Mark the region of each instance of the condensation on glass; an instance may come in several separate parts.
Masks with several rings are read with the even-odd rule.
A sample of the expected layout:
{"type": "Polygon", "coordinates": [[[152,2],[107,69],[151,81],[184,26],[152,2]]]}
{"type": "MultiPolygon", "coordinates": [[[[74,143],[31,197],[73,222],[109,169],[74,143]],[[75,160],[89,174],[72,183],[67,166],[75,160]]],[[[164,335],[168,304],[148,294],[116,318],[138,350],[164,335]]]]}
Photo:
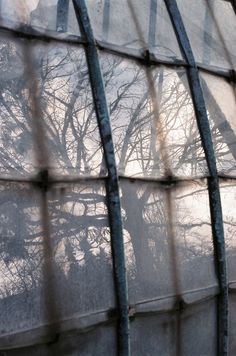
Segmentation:
{"type": "Polygon", "coordinates": [[[126,268],[120,278],[127,281],[127,316],[129,332],[125,337],[131,355],[216,355],[221,348],[218,328],[222,287],[220,278],[214,228],[217,224],[214,218],[210,185],[213,180],[219,186],[223,219],[229,309],[227,350],[231,356],[236,353],[235,333],[236,279],[236,120],[236,50],[236,17],[231,1],[214,0],[84,0],[66,1],[56,0],[0,0],[0,114],[0,237],[0,349],[4,355],[130,355],[121,349],[120,312],[119,260],[116,249],[113,205],[118,204],[123,223],[119,226],[126,268]],[[185,34],[189,39],[205,107],[217,171],[213,176],[206,152],[206,145],[199,121],[199,103],[194,96],[191,67],[185,51],[189,44],[184,44],[185,34]],[[171,6],[177,4],[184,27],[177,28],[171,14],[171,6]],[[94,78],[91,59],[102,75],[99,92],[95,86],[100,79],[94,78]],[[76,4],[87,6],[88,16],[82,17],[76,4]],[[90,38],[89,27],[84,27],[84,21],[90,21],[94,37],[90,38]],[[111,167],[109,157],[116,162],[115,172],[111,167]],[[106,101],[102,101],[101,90],[105,93],[106,101]],[[109,119],[104,127],[106,111],[109,119]],[[114,179],[120,181],[115,189],[114,179]]]}

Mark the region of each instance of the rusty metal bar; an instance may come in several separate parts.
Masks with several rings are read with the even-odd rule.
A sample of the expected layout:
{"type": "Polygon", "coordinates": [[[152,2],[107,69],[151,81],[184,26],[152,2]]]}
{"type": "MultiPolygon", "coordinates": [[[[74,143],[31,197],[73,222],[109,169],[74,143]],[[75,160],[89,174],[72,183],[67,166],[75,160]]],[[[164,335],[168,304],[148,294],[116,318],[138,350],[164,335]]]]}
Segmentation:
{"type": "Polygon", "coordinates": [[[208,118],[203,94],[200,82],[198,70],[186,31],[177,5],[176,0],[164,0],[168,11],[181,49],[189,66],[188,70],[189,82],[199,130],[210,175],[208,182],[209,198],[211,215],[212,229],[215,251],[215,255],[218,277],[220,291],[218,299],[218,355],[228,355],[228,292],[227,279],[226,260],[222,213],[219,184],[219,179],[217,173],[216,161],[208,118]]]}
{"type": "Polygon", "coordinates": [[[97,50],[87,11],[86,5],[84,0],[73,0],[74,7],[76,12],[77,19],[82,33],[86,40],[85,48],[95,108],[105,157],[108,171],[107,188],[108,207],[110,223],[114,274],[118,309],[118,354],[121,356],[126,356],[130,355],[129,325],[128,304],[128,294],[124,247],[122,228],[122,222],[119,189],[118,178],[116,166],[114,148],[112,138],[112,133],[102,77],[97,50]]]}

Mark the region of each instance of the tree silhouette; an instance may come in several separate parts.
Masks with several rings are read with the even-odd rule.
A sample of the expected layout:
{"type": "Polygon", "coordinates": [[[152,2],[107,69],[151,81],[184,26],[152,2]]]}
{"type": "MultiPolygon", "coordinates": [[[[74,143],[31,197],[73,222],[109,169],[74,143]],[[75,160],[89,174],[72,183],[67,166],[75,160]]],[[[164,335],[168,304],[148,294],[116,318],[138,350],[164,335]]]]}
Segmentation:
{"type": "MultiPolygon", "coordinates": [[[[28,295],[28,300],[34,300],[34,310],[45,310],[43,294],[50,284],[56,289],[55,302],[62,318],[78,313],[83,313],[115,307],[109,229],[105,192],[106,170],[94,108],[84,50],[79,46],[24,42],[5,36],[0,42],[0,68],[3,75],[0,98],[1,119],[1,149],[0,156],[1,176],[6,179],[31,179],[33,183],[1,183],[1,192],[0,295],[2,299],[17,297],[19,303],[28,295]],[[48,205],[52,254],[45,257],[44,244],[44,230],[41,207],[41,192],[34,181],[40,168],[35,145],[35,127],[30,98],[33,94],[40,104],[43,128],[46,138],[46,148],[49,158],[48,170],[51,178],[62,181],[52,185],[46,197],[48,205]],[[24,60],[25,46],[30,46],[33,59],[34,73],[29,73],[24,60]],[[46,259],[51,259],[53,271],[47,284],[43,265],[46,259]],[[29,89],[32,77],[37,78],[38,92],[32,94],[29,89]],[[67,184],[64,180],[80,177],[80,182],[67,184]]],[[[211,241],[210,218],[207,187],[205,182],[175,183],[176,178],[206,177],[207,170],[186,75],[185,69],[174,70],[160,66],[147,69],[136,61],[123,59],[114,55],[101,53],[101,63],[110,113],[118,170],[121,177],[121,198],[126,252],[130,289],[130,299],[134,302],[176,292],[174,288],[174,278],[180,279],[182,291],[203,287],[214,281],[213,248],[211,241]],[[203,264],[208,268],[193,279],[194,268],[203,264]],[[169,196],[172,200],[172,219],[168,206],[169,196]],[[147,182],[154,179],[167,180],[166,185],[162,182],[147,182]],[[173,228],[173,236],[170,236],[170,224],[173,228]],[[151,89],[153,82],[155,98],[151,89]],[[172,256],[176,255],[177,266],[172,256]]],[[[222,161],[229,155],[225,137],[217,127],[211,132],[218,143],[217,148],[222,161]]],[[[46,322],[48,316],[31,315],[31,324],[46,322]]],[[[5,327],[15,329],[9,313],[5,327]]],[[[22,327],[26,329],[30,325],[25,321],[22,327]]],[[[208,85],[204,81],[205,91],[208,85]]]]}

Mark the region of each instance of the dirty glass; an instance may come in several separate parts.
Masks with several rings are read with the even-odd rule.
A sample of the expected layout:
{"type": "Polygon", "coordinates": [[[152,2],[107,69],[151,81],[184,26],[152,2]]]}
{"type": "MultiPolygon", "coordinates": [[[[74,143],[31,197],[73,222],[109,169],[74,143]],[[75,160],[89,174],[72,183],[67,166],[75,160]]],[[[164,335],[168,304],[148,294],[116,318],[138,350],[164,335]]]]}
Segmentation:
{"type": "MultiPolygon", "coordinates": [[[[4,35],[0,37],[1,55],[1,73],[2,77],[1,86],[0,105],[2,118],[1,122],[0,143],[1,148],[0,167],[1,176],[24,177],[35,174],[41,163],[37,160],[37,151],[39,147],[35,147],[35,136],[39,136],[39,132],[35,125],[35,116],[40,116],[45,134],[45,145],[50,154],[48,165],[53,173],[62,176],[104,176],[106,172],[93,102],[84,50],[78,47],[63,45],[59,47],[56,43],[46,44],[40,42],[32,44],[31,42],[17,41],[10,37],[4,35]],[[31,83],[32,76],[36,78],[33,90],[31,83]],[[34,100],[37,100],[38,108],[36,113],[34,100]],[[33,66],[33,71],[28,67],[33,66]],[[37,91],[33,96],[32,91],[37,91]]],[[[42,147],[42,136],[38,145],[42,147]]]]}
{"type": "Polygon", "coordinates": [[[216,0],[177,0],[190,41],[196,61],[201,64],[214,66],[229,69],[236,69],[236,50],[234,44],[236,40],[236,29],[235,14],[230,1],[216,0]]]}
{"type": "Polygon", "coordinates": [[[104,185],[100,182],[89,183],[77,185],[55,185],[48,194],[46,198],[42,197],[40,190],[33,189],[28,183],[5,183],[0,185],[1,244],[0,285],[0,309],[3,317],[0,326],[1,336],[37,328],[44,326],[49,323],[76,318],[86,315],[95,322],[106,315],[106,311],[114,308],[115,302],[112,269],[109,226],[106,206],[104,185]],[[94,290],[98,290],[96,294],[92,294],[94,290]]]}
{"type": "Polygon", "coordinates": [[[75,331],[71,333],[65,335],[55,342],[55,338],[48,339],[48,343],[25,347],[15,349],[7,350],[7,356],[24,356],[29,355],[40,356],[44,355],[45,356],[66,355],[71,356],[78,356],[78,349],[80,356],[97,355],[108,355],[112,349],[112,355],[116,356],[116,332],[115,325],[103,326],[102,325],[91,329],[87,332],[79,333],[75,331]]]}
{"type": "MultiPolygon", "coordinates": [[[[31,27],[35,30],[44,33],[48,32],[55,35],[57,31],[61,33],[60,23],[57,23],[57,12],[58,0],[1,0],[0,4],[0,8],[1,16],[0,21],[3,25],[11,28],[18,29],[22,28],[22,26],[26,25],[31,27]]],[[[64,17],[68,17],[68,24],[66,32],[67,34],[71,34],[80,35],[79,28],[76,18],[75,12],[73,6],[72,1],[68,1],[69,4],[68,9],[68,15],[66,11],[64,17]]],[[[64,0],[64,6],[66,7],[67,0],[64,0]]]]}
{"type": "Polygon", "coordinates": [[[220,185],[221,189],[221,193],[223,216],[224,225],[226,248],[227,254],[228,276],[229,282],[236,282],[236,242],[235,238],[236,226],[236,184],[235,180],[227,179],[229,180],[222,180],[220,185]]]}
{"type": "Polygon", "coordinates": [[[206,103],[209,119],[211,126],[211,131],[214,147],[217,163],[217,167],[219,174],[227,176],[236,176],[236,124],[235,120],[236,106],[236,89],[235,84],[231,83],[226,79],[217,77],[210,74],[201,73],[201,82],[206,103]]]}
{"type": "Polygon", "coordinates": [[[187,79],[186,71],[182,69],[175,70],[161,66],[148,68],[140,66],[137,62],[110,55],[104,55],[101,51],[101,62],[111,120],[118,170],[121,175],[136,177],[143,177],[156,178],[171,175],[179,177],[188,177],[205,176],[207,172],[207,167],[201,142],[187,79]]]}
{"type": "Polygon", "coordinates": [[[181,60],[182,58],[178,43],[176,39],[174,31],[163,0],[159,0],[155,1],[149,0],[138,1],[134,0],[122,0],[118,1],[114,0],[86,0],[92,25],[96,39],[106,42],[112,45],[119,46],[121,52],[131,48],[139,56],[145,53],[147,49],[158,59],[174,62],[181,60]]]}
{"type": "Polygon", "coordinates": [[[231,2],[220,0],[145,0],[141,1],[131,0],[48,0],[0,0],[0,244],[0,349],[3,355],[69,355],[106,355],[129,356],[127,345],[131,345],[131,355],[206,355],[227,354],[227,345],[231,354],[235,355],[235,295],[236,267],[235,228],[236,202],[235,73],[235,13],[231,2]],[[181,52],[191,52],[188,40],[195,56],[187,65],[181,52]],[[170,10],[178,3],[180,17],[170,10]]]}
{"type": "Polygon", "coordinates": [[[157,315],[152,308],[152,315],[146,316],[142,315],[138,318],[131,321],[131,346],[134,354],[147,355],[154,356],[158,354],[163,356],[168,355],[189,355],[194,356],[205,355],[214,356],[216,353],[216,338],[217,340],[216,329],[211,327],[216,323],[216,301],[213,299],[202,303],[188,306],[188,309],[172,310],[165,310],[165,312],[157,315]]]}
{"type": "Polygon", "coordinates": [[[206,183],[199,182],[177,185],[164,186],[149,182],[147,183],[122,179],[121,184],[121,196],[127,266],[129,279],[129,296],[131,304],[143,301],[149,301],[155,298],[162,298],[163,302],[171,296],[195,292],[195,298],[201,299],[207,289],[218,285],[215,273],[213,251],[213,242],[211,233],[209,203],[206,183]],[[197,275],[193,272],[198,270],[197,275]]]}

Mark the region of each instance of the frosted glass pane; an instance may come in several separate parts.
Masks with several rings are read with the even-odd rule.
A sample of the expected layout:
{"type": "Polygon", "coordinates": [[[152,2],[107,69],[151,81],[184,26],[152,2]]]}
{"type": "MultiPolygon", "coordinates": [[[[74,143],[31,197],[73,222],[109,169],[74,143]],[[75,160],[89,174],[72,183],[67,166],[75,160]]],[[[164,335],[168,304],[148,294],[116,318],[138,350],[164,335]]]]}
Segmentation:
{"type": "MultiPolygon", "coordinates": [[[[44,45],[40,42],[34,42],[31,53],[31,59],[35,74],[28,71],[29,63],[25,60],[25,56],[30,57],[30,51],[25,52],[22,42],[3,35],[0,40],[1,52],[1,61],[0,72],[2,77],[0,102],[1,116],[1,122],[0,145],[1,149],[0,162],[0,174],[13,177],[31,175],[35,174],[41,165],[39,157],[44,145],[45,145],[50,167],[54,174],[80,176],[105,175],[105,169],[102,163],[102,152],[99,132],[93,103],[84,51],[80,48],[61,44],[59,47],[54,43],[44,45]],[[38,148],[35,137],[39,135],[36,125],[36,120],[43,124],[44,135],[47,136],[46,143],[40,142],[38,148]],[[33,95],[39,104],[39,115],[34,115],[34,106],[30,101],[33,95]],[[33,93],[29,89],[34,78],[38,87],[38,93],[33,93]]],[[[30,43],[26,41],[26,45],[29,50],[30,43]]]]}
{"type": "Polygon", "coordinates": [[[109,309],[115,307],[115,302],[111,254],[109,224],[106,205],[106,191],[103,183],[94,181],[79,185],[75,185],[70,188],[63,186],[56,186],[51,192],[49,196],[49,205],[52,240],[54,241],[55,261],[62,276],[57,287],[61,288],[56,293],[62,293],[61,298],[60,313],[65,315],[92,313],[109,309]],[[64,277],[68,282],[63,281],[64,277]]]}
{"type": "MultiPolygon", "coordinates": [[[[115,307],[115,302],[110,244],[110,238],[107,213],[105,202],[105,190],[101,182],[67,187],[58,185],[48,193],[48,210],[45,206],[39,190],[32,190],[29,184],[0,184],[1,250],[0,277],[0,311],[2,316],[0,326],[1,336],[37,328],[49,323],[88,316],[96,321],[96,313],[103,312],[115,307]]],[[[55,327],[54,331],[59,328],[55,327]]]]}
{"type": "Polygon", "coordinates": [[[1,63],[0,67],[1,81],[0,110],[1,110],[0,131],[0,147],[1,151],[0,158],[0,169],[1,175],[6,175],[23,176],[35,173],[35,166],[36,166],[32,133],[32,115],[29,106],[29,95],[27,86],[27,82],[25,74],[25,64],[23,61],[23,49],[20,41],[16,41],[8,37],[1,34],[0,40],[1,52],[1,63]]]}
{"type": "Polygon", "coordinates": [[[205,73],[201,73],[201,80],[211,126],[211,130],[217,162],[217,166],[219,174],[236,176],[236,123],[235,119],[236,115],[236,90],[235,86],[224,79],[205,73]]]}
{"type": "Polygon", "coordinates": [[[60,45],[56,44],[35,46],[34,51],[35,65],[37,71],[41,94],[42,107],[48,144],[50,166],[55,174],[71,175],[96,176],[105,174],[105,168],[102,162],[103,158],[101,143],[93,101],[88,72],[84,50],[79,47],[60,45]]]}
{"type": "MultiPolygon", "coordinates": [[[[1,22],[5,25],[11,27],[16,28],[22,24],[31,26],[38,31],[57,31],[57,6],[58,0],[1,0],[1,9],[1,22]]],[[[79,28],[73,6],[72,1],[69,1],[68,25],[67,29],[67,33],[79,35],[79,28]]]]}
{"type": "Polygon", "coordinates": [[[122,179],[121,184],[124,233],[126,256],[126,260],[128,276],[129,296],[129,300],[131,304],[144,300],[154,298],[165,295],[173,294],[174,284],[174,279],[172,267],[168,233],[167,229],[168,219],[168,214],[166,204],[166,193],[164,189],[160,189],[157,184],[149,183],[130,182],[122,179]]]}
{"type": "Polygon", "coordinates": [[[173,207],[176,211],[175,215],[176,221],[176,238],[177,266],[180,272],[182,290],[188,290],[203,289],[217,284],[217,279],[215,269],[213,242],[211,227],[211,222],[207,181],[196,181],[191,183],[183,182],[177,186],[172,196],[173,202],[173,207]]]}
{"type": "Polygon", "coordinates": [[[204,182],[186,183],[180,186],[170,187],[153,183],[143,183],[121,179],[122,206],[127,267],[129,280],[129,288],[130,304],[134,303],[151,300],[187,292],[198,292],[197,299],[202,299],[205,288],[209,288],[217,285],[217,279],[215,274],[213,254],[207,186],[204,182]]]}
{"type": "Polygon", "coordinates": [[[149,315],[145,317],[138,317],[131,321],[131,355],[154,356],[159,355],[163,356],[170,355],[197,356],[201,355],[214,356],[217,352],[216,348],[217,342],[216,328],[217,316],[216,304],[214,300],[192,306],[179,312],[173,311],[169,313],[164,313],[153,315],[149,315]]]}
{"type": "Polygon", "coordinates": [[[120,46],[125,52],[125,48],[129,48],[137,50],[137,54],[141,54],[141,52],[147,49],[158,58],[164,60],[175,61],[182,58],[180,51],[164,2],[161,0],[154,1],[148,0],[139,1],[133,0],[129,1],[125,0],[86,0],[92,25],[96,39],[120,46]]]}
{"type": "Polygon", "coordinates": [[[235,46],[236,38],[236,29],[235,14],[230,2],[219,0],[177,0],[183,19],[195,58],[198,63],[225,68],[236,69],[236,50],[235,46]]]}
{"type": "Polygon", "coordinates": [[[187,177],[204,176],[208,173],[205,160],[189,90],[185,69],[174,70],[163,67],[154,67],[149,70],[133,61],[126,60],[112,55],[104,55],[101,51],[101,61],[110,113],[118,167],[119,173],[126,176],[153,177],[163,177],[163,175],[171,175],[187,177]]]}
{"type": "Polygon", "coordinates": [[[221,196],[223,216],[224,225],[225,241],[226,247],[227,257],[228,277],[229,281],[236,281],[236,237],[235,239],[236,233],[236,180],[228,180],[226,181],[221,181],[220,187],[221,191],[221,196]]]}
{"type": "Polygon", "coordinates": [[[5,351],[6,356],[53,356],[57,355],[66,356],[102,356],[111,354],[115,356],[117,355],[116,348],[117,350],[116,334],[116,330],[114,326],[110,325],[108,326],[97,326],[96,329],[90,330],[86,332],[79,334],[75,332],[67,335],[61,335],[55,342],[55,338],[51,343],[45,344],[41,344],[30,347],[20,348],[5,351]]]}
{"type": "Polygon", "coordinates": [[[43,313],[40,309],[41,293],[40,283],[42,283],[42,265],[41,261],[43,256],[42,223],[40,216],[40,210],[41,200],[39,191],[31,189],[29,185],[17,184],[8,184],[0,184],[0,191],[1,241],[0,286],[0,308],[2,316],[0,325],[1,335],[6,334],[13,333],[21,329],[31,328],[34,325],[39,324],[44,317],[43,313]]]}

